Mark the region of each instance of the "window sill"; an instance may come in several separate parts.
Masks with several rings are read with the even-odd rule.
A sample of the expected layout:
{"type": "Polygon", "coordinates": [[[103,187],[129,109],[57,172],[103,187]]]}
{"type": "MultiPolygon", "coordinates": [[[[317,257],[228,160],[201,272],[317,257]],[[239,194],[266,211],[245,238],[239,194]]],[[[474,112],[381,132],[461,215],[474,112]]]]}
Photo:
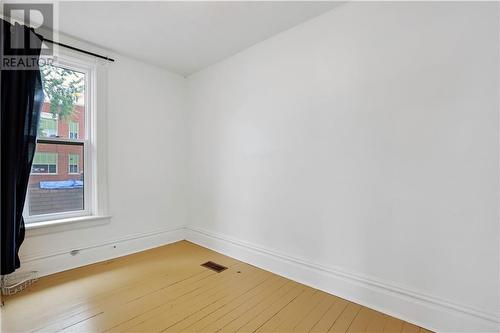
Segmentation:
{"type": "Polygon", "coordinates": [[[90,216],[75,217],[55,220],[40,222],[25,223],[26,235],[27,237],[50,233],[59,232],[83,228],[91,227],[105,224],[109,223],[111,216],[105,215],[94,215],[90,216]]]}

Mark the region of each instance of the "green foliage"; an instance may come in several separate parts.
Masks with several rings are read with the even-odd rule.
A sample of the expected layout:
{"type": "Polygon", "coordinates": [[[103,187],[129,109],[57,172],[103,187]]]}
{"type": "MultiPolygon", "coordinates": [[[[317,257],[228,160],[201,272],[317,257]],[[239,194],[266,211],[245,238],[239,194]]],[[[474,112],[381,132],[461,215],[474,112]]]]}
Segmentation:
{"type": "Polygon", "coordinates": [[[49,111],[53,114],[54,118],[58,115],[60,120],[67,120],[71,119],[75,111],[75,104],[77,103],[79,95],[83,92],[84,86],[84,75],[64,68],[47,65],[41,67],[41,74],[43,83],[43,87],[45,95],[50,101],[51,106],[49,111]]]}

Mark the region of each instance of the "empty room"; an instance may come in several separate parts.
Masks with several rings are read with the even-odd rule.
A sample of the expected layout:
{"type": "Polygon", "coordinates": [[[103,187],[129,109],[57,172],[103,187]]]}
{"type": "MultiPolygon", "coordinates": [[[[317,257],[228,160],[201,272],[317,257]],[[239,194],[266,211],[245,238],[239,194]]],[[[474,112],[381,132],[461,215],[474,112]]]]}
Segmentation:
{"type": "Polygon", "coordinates": [[[0,332],[244,332],[499,333],[500,324],[500,2],[442,1],[0,1],[1,136],[0,332]]]}

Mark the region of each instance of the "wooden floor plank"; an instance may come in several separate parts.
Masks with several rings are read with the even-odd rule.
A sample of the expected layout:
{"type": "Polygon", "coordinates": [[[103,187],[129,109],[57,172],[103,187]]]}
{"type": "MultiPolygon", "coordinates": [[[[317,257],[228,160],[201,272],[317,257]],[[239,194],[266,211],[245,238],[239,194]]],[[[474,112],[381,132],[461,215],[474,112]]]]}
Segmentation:
{"type": "Polygon", "coordinates": [[[401,333],[418,333],[420,329],[419,327],[410,323],[405,322],[403,325],[403,329],[402,329],[401,333]]]}
{"type": "Polygon", "coordinates": [[[383,333],[400,333],[402,329],[403,325],[403,321],[400,320],[393,317],[390,317],[387,322],[386,327],[385,325],[383,333]]]}
{"type": "Polygon", "coordinates": [[[197,297],[186,302],[175,304],[164,309],[164,312],[154,317],[139,325],[132,327],[131,330],[136,331],[163,331],[186,317],[200,311],[228,295],[233,294],[239,297],[250,291],[257,289],[267,282],[271,277],[262,271],[256,271],[244,277],[235,273],[233,279],[213,288],[205,297],[197,297]]]}
{"type": "Polygon", "coordinates": [[[334,332],[430,333],[430,331],[279,276],[185,241],[176,243],[120,258],[44,277],[22,293],[5,298],[5,305],[1,310],[2,319],[1,328],[4,332],[118,332],[124,331],[147,332],[334,332]],[[213,261],[227,267],[225,271],[218,274],[199,265],[207,261],[213,261]],[[40,300],[51,306],[41,308],[40,300]]]}
{"type": "Polygon", "coordinates": [[[233,294],[209,305],[203,309],[184,318],[167,328],[164,332],[179,332],[186,329],[189,330],[195,330],[194,325],[199,323],[205,321],[207,326],[211,322],[221,317],[235,308],[239,308],[242,303],[251,305],[253,300],[255,303],[255,296],[265,295],[269,289],[280,289],[282,285],[287,283],[286,279],[275,276],[271,279],[268,280],[263,284],[243,295],[237,295],[233,294]]]}
{"type": "Polygon", "coordinates": [[[150,284],[137,284],[123,290],[116,295],[108,295],[108,297],[99,302],[89,302],[93,305],[86,308],[80,308],[81,311],[66,317],[62,316],[46,322],[46,325],[36,330],[46,331],[61,330],[73,324],[88,318],[92,318],[99,313],[103,313],[106,309],[118,307],[148,295],[170,287],[180,282],[184,282],[201,279],[213,274],[212,272],[202,271],[204,272],[191,272],[190,276],[188,275],[171,279],[167,279],[162,283],[154,283],[149,280],[150,284]]]}
{"type": "Polygon", "coordinates": [[[432,333],[432,331],[422,328],[421,327],[419,333],[432,333]]]}
{"type": "MultiPolygon", "coordinates": [[[[121,328],[132,327],[156,315],[156,314],[185,300],[193,300],[206,294],[217,292],[216,285],[226,283],[232,276],[234,271],[230,269],[219,274],[215,273],[203,279],[190,283],[180,283],[172,287],[155,294],[146,296],[139,299],[116,308],[110,309],[102,316],[93,318],[89,321],[79,324],[71,329],[74,331],[80,328],[85,332],[94,327],[101,327],[107,330],[114,331],[121,328]]],[[[250,266],[246,268],[252,272],[256,270],[250,266]]],[[[240,265],[236,264],[236,269],[240,269],[240,265]]]]}
{"type": "Polygon", "coordinates": [[[296,284],[286,295],[274,301],[271,306],[270,306],[253,318],[248,322],[237,330],[237,332],[253,332],[257,330],[262,326],[285,307],[294,300],[301,294],[302,294],[306,287],[299,284],[296,284]]]}
{"type": "Polygon", "coordinates": [[[288,320],[293,320],[294,315],[300,308],[301,304],[307,303],[310,298],[314,295],[315,291],[309,288],[305,288],[300,295],[287,304],[279,311],[268,320],[260,327],[255,331],[256,333],[263,332],[272,332],[278,329],[279,325],[288,320]]]}
{"type": "Polygon", "coordinates": [[[347,332],[351,324],[358,314],[362,308],[361,306],[353,303],[349,302],[342,313],[340,315],[335,321],[328,331],[328,332],[341,333],[347,332]]]}
{"type": "Polygon", "coordinates": [[[268,293],[274,289],[278,288],[287,282],[283,279],[279,279],[277,284],[272,285],[267,288],[256,293],[252,292],[238,298],[232,302],[225,305],[216,311],[207,316],[188,329],[189,332],[193,330],[203,332],[215,332],[221,330],[228,324],[242,315],[252,307],[253,303],[262,301],[268,294],[268,293]]]}
{"type": "Polygon", "coordinates": [[[285,284],[269,293],[261,300],[250,304],[250,308],[243,314],[232,320],[225,325],[219,332],[234,332],[241,328],[246,324],[270,307],[279,299],[283,297],[293,289],[297,284],[289,280],[285,280],[285,284]]]}
{"type": "Polygon", "coordinates": [[[365,331],[365,332],[370,333],[379,333],[383,332],[388,320],[389,316],[379,312],[376,312],[376,313],[369,324],[368,325],[365,331]]]}
{"type": "Polygon", "coordinates": [[[323,316],[322,315],[314,325],[311,330],[311,332],[315,333],[328,332],[331,327],[333,326],[337,319],[343,312],[348,305],[349,302],[339,298],[334,298],[332,304],[323,316]]]}
{"type": "Polygon", "coordinates": [[[312,329],[326,313],[337,299],[326,293],[322,293],[320,302],[318,302],[317,306],[312,309],[293,329],[292,332],[308,332],[312,330],[312,329]]]}
{"type": "MultiPolygon", "coordinates": [[[[310,296],[301,302],[297,302],[297,306],[293,309],[292,309],[287,317],[283,319],[281,324],[273,331],[275,332],[291,332],[295,326],[299,324],[301,320],[307,316],[316,306],[321,300],[322,295],[320,291],[312,289],[310,296]]],[[[293,307],[293,303],[290,306],[291,309],[293,307]]]]}
{"type": "Polygon", "coordinates": [[[371,321],[375,318],[376,314],[377,313],[373,310],[368,308],[363,307],[358,313],[352,322],[349,326],[347,333],[352,333],[365,332],[367,328],[371,321]]]}

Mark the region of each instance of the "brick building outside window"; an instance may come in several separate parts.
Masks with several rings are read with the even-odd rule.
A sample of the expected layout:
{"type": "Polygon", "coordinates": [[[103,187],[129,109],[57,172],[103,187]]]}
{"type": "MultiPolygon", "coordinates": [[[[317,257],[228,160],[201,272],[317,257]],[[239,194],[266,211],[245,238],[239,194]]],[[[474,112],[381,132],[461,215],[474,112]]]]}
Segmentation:
{"type": "MultiPolygon", "coordinates": [[[[84,153],[82,146],[75,145],[38,143],[32,166],[31,175],[29,181],[29,215],[48,214],[57,211],[74,211],[83,209],[84,153]]],[[[85,134],[85,109],[83,102],[75,104],[75,110],[70,119],[61,120],[50,112],[50,103],[45,101],[40,118],[38,134],[38,138],[67,138],[76,140],[84,138],[79,136],[85,134]]]]}

